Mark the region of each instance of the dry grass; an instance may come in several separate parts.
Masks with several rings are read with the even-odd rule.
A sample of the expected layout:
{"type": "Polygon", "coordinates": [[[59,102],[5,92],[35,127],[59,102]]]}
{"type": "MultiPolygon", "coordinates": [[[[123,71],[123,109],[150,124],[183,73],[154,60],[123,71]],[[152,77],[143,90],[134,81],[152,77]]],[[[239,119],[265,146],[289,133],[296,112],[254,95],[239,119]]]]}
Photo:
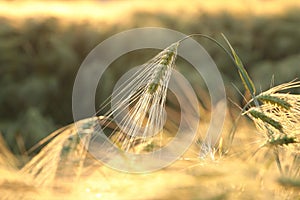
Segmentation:
{"type": "MultiPolygon", "coordinates": [[[[260,143],[253,143],[257,138],[252,126],[246,121],[242,121],[241,126],[238,128],[236,137],[231,150],[228,154],[218,157],[214,160],[200,160],[196,152],[200,149],[196,144],[191,147],[190,151],[185,154],[182,158],[166,168],[153,173],[137,174],[132,174],[124,173],[113,170],[90,157],[81,157],[84,161],[80,175],[76,180],[74,174],[66,173],[71,171],[78,170],[78,165],[68,165],[57,157],[57,152],[63,148],[62,141],[71,135],[76,134],[74,125],[67,127],[54,139],[29,163],[19,172],[15,170],[13,171],[3,166],[1,171],[0,188],[1,194],[4,199],[124,199],[272,199],[295,199],[300,193],[299,188],[294,186],[281,186],[280,183],[289,182],[285,179],[280,182],[277,179],[281,177],[276,167],[275,162],[265,150],[259,151],[257,157],[251,157],[251,152],[255,151],[260,143]],[[46,162],[36,162],[37,158],[41,158],[46,162]],[[32,173],[40,168],[40,174],[32,173]],[[45,183],[41,180],[47,180],[45,183]],[[60,140],[60,144],[56,143],[60,140]],[[46,171],[43,167],[47,167],[46,171]]],[[[67,158],[75,163],[78,158],[73,152],[71,156],[67,158]]],[[[292,159],[287,162],[291,163],[292,159]]]]}
{"type": "MultiPolygon", "coordinates": [[[[46,147],[20,170],[12,169],[2,163],[1,168],[0,189],[3,199],[135,199],[264,199],[296,199],[300,196],[299,179],[299,166],[300,158],[295,156],[292,151],[278,151],[282,161],[282,165],[286,172],[283,177],[279,172],[271,150],[267,148],[263,148],[257,151],[261,146],[261,135],[248,120],[242,119],[237,128],[234,140],[229,151],[220,145],[220,151],[216,153],[214,160],[199,158],[200,145],[194,143],[186,153],[177,161],[168,167],[152,173],[133,174],[116,171],[96,160],[86,152],[81,143],[76,142],[78,127],[82,127],[94,120],[100,120],[104,118],[94,118],[80,121],[60,129],[51,134],[52,140],[46,147]]],[[[227,123],[225,123],[223,139],[226,143],[226,135],[232,126],[231,119],[227,115],[227,123]]],[[[208,126],[207,122],[201,121],[199,134],[206,131],[208,126]]],[[[3,163],[7,163],[12,157],[2,156],[3,163]]],[[[3,152],[9,152],[2,143],[1,148],[3,152]]]]}

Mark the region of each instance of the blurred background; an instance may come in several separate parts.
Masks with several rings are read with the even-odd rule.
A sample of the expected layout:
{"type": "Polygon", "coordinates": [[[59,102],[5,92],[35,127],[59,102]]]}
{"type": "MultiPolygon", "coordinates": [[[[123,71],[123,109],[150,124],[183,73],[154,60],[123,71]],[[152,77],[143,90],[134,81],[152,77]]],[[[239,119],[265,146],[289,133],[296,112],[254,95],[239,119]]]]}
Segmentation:
{"type": "MultiPolygon", "coordinates": [[[[71,104],[72,87],[75,77],[80,65],[89,52],[98,44],[112,35],[132,28],[152,26],[172,29],[186,34],[197,33],[203,33],[222,41],[220,33],[224,33],[237,51],[259,90],[269,89],[273,75],[275,84],[289,81],[300,77],[300,2],[296,0],[283,1],[279,0],[229,0],[225,2],[221,0],[177,1],[149,1],[143,0],[129,1],[41,1],[12,1],[0,1],[0,132],[12,151],[16,154],[25,154],[28,149],[42,138],[58,128],[73,122],[71,104]]],[[[196,38],[206,49],[215,61],[222,74],[229,97],[239,102],[241,98],[234,89],[233,84],[242,89],[238,75],[231,62],[221,49],[206,40],[196,38]]],[[[130,67],[146,62],[155,52],[144,51],[137,54],[131,53],[115,62],[113,67],[107,72],[104,78],[104,87],[97,95],[101,99],[109,95],[113,86],[109,80],[116,80],[123,74],[124,66],[130,67]]],[[[193,81],[193,71],[178,62],[178,70],[193,81]]],[[[192,84],[197,92],[202,95],[205,88],[195,79],[192,84]]]]}

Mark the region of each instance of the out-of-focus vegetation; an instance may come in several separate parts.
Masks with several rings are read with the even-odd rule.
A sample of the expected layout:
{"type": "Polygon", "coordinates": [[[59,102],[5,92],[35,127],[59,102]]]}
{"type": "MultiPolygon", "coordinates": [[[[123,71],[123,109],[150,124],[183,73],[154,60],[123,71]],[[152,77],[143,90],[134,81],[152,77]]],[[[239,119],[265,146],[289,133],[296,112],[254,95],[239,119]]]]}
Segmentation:
{"type": "MultiPolygon", "coordinates": [[[[261,85],[263,89],[269,88],[273,73],[275,77],[275,83],[280,83],[294,79],[300,75],[299,61],[300,57],[300,18],[299,9],[290,9],[283,14],[270,16],[258,15],[236,15],[225,12],[211,14],[206,12],[202,12],[181,18],[176,15],[161,13],[150,13],[140,12],[133,14],[131,18],[126,20],[126,23],[113,23],[109,25],[105,23],[91,23],[87,21],[76,23],[65,23],[55,18],[26,19],[16,22],[12,19],[1,17],[0,22],[0,106],[0,130],[8,144],[15,153],[22,153],[58,127],[72,122],[71,98],[73,83],[77,71],[85,57],[97,44],[114,34],[124,30],[137,27],[156,26],[173,29],[187,34],[194,33],[203,33],[221,40],[220,33],[223,32],[230,40],[244,62],[247,69],[257,85],[261,85]]],[[[239,87],[240,82],[231,62],[220,49],[204,40],[198,40],[212,56],[222,73],[224,79],[232,90],[231,81],[239,87]]],[[[130,63],[143,64],[150,56],[145,54],[144,56],[128,56],[126,61],[131,68],[130,63]]],[[[110,77],[116,77],[119,73],[116,67],[108,72],[110,77]]],[[[187,75],[193,74],[179,65],[178,69],[187,75]]],[[[108,96],[109,89],[100,95],[108,96]]],[[[114,87],[108,82],[106,88],[114,87]]],[[[125,67],[119,63],[119,69],[125,67]]]]}

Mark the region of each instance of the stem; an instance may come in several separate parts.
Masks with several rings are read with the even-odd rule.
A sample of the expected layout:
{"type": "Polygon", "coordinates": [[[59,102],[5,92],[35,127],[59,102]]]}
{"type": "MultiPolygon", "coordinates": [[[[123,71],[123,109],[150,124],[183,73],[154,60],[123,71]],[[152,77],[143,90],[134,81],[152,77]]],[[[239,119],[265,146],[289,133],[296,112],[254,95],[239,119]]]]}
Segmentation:
{"type": "Polygon", "coordinates": [[[177,42],[180,43],[187,39],[191,37],[198,36],[205,38],[211,41],[215,44],[219,46],[229,57],[232,61],[235,66],[238,67],[236,64],[234,59],[230,52],[226,49],[223,45],[213,38],[207,35],[203,34],[199,34],[201,33],[197,34],[193,34],[189,35],[182,39],[177,42]]]}
{"type": "MultiPolygon", "coordinates": [[[[197,36],[205,38],[211,41],[222,49],[229,57],[235,66],[235,67],[239,68],[235,61],[235,60],[232,55],[223,45],[213,38],[207,35],[198,33],[200,34],[193,34],[189,35],[182,39],[177,42],[180,43],[187,39],[191,37],[197,36]]],[[[240,118],[240,114],[238,118],[235,121],[234,126],[233,126],[229,135],[229,146],[231,146],[234,136],[236,129],[236,125],[238,122],[240,118]]],[[[245,111],[246,107],[251,103],[251,101],[246,104],[246,105],[243,109],[241,113],[245,111]]],[[[258,101],[257,104],[258,106],[258,101]]]]}
{"type": "Polygon", "coordinates": [[[273,149],[273,151],[275,158],[276,163],[281,175],[283,175],[282,165],[281,164],[277,149],[273,149]]]}
{"type": "MultiPolygon", "coordinates": [[[[233,126],[229,134],[229,145],[230,147],[233,141],[237,126],[237,124],[239,121],[243,112],[245,112],[248,106],[253,102],[255,107],[261,110],[258,100],[255,94],[255,93],[250,91],[250,94],[252,98],[243,108],[239,116],[235,121],[233,126]]],[[[230,58],[237,69],[241,69],[240,68],[236,62],[235,58],[233,56],[223,45],[213,38],[209,36],[202,34],[191,34],[180,40],[177,42],[179,43],[191,37],[198,36],[205,38],[211,41],[215,44],[219,46],[229,57],[230,58]]],[[[277,165],[277,166],[281,174],[283,173],[281,164],[278,153],[275,149],[274,152],[275,158],[277,165]]],[[[268,137],[270,137],[272,130],[268,127],[266,123],[264,123],[264,125],[268,132],[268,137]]],[[[227,41],[230,48],[232,48],[224,35],[222,33],[222,35],[226,41],[227,41]]]]}

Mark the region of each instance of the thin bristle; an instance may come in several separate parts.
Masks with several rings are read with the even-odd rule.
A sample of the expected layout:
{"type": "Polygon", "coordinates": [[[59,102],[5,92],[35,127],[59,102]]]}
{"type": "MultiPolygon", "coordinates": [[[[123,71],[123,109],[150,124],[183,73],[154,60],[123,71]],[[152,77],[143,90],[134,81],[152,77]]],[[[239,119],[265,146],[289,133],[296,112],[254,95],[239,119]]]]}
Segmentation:
{"type": "Polygon", "coordinates": [[[261,94],[273,94],[284,90],[288,90],[294,88],[300,88],[300,81],[292,81],[290,82],[281,84],[277,86],[273,87],[266,91],[261,94]]]}

